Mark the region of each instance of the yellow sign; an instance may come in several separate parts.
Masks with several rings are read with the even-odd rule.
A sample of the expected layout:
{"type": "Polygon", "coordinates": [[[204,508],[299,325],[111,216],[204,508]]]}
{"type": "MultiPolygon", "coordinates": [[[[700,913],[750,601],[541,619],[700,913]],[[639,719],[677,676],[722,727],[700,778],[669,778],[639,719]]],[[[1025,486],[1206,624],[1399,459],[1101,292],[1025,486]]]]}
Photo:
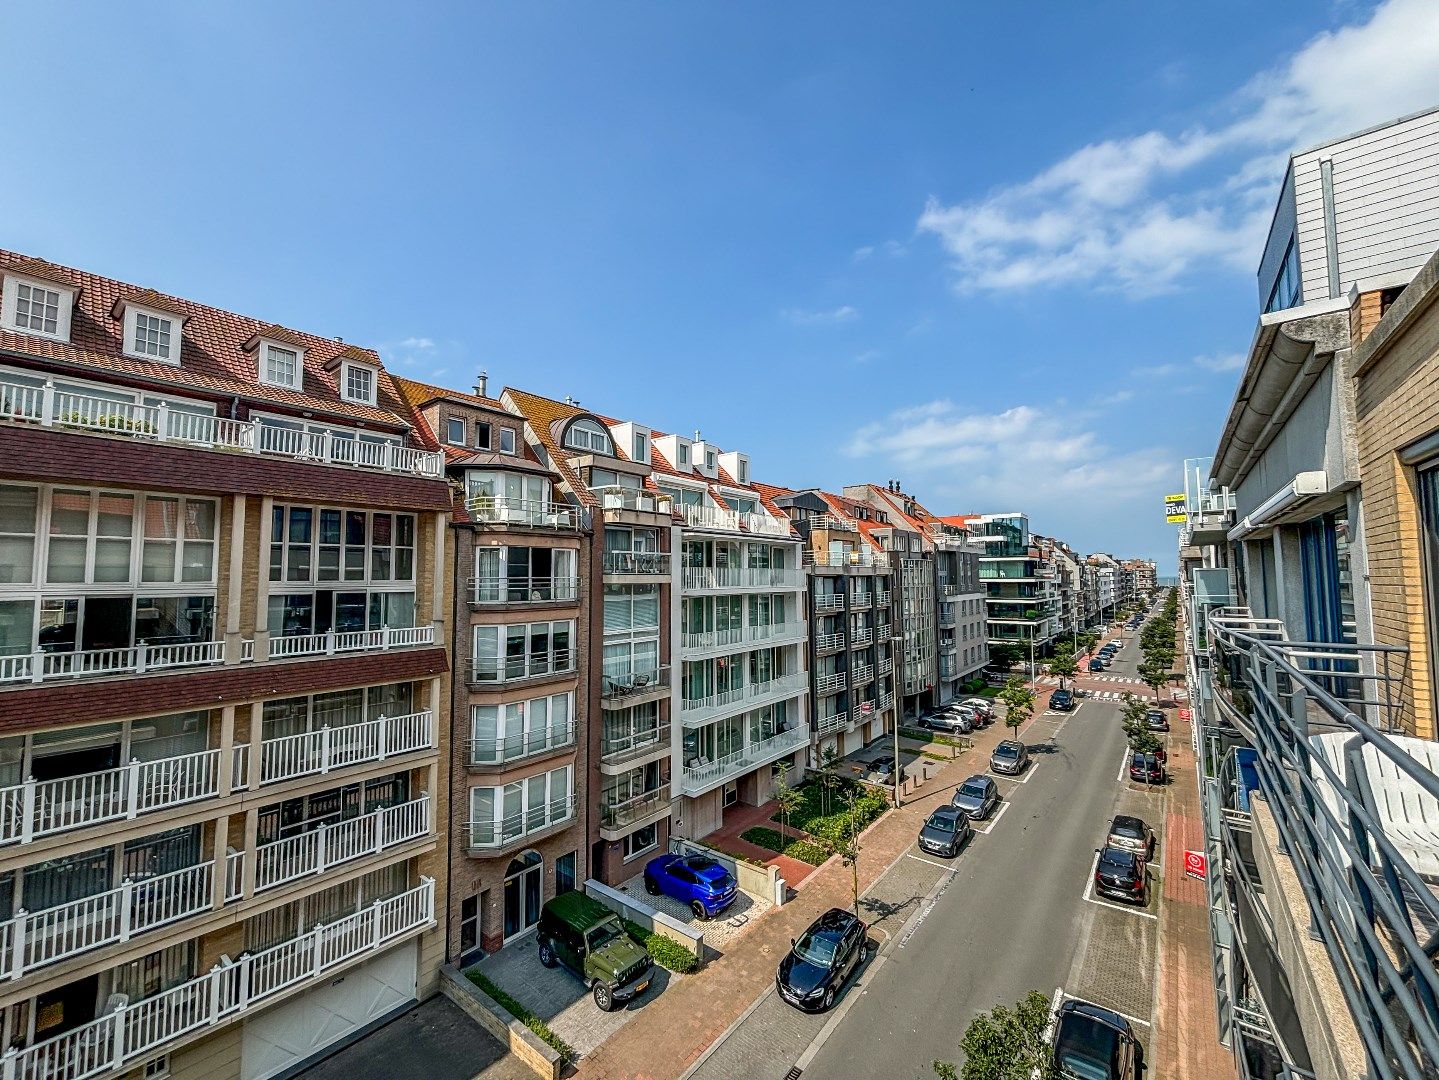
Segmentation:
{"type": "Polygon", "coordinates": [[[1183,524],[1187,521],[1186,506],[1187,499],[1184,493],[1165,495],[1165,506],[1166,522],[1183,524]]]}

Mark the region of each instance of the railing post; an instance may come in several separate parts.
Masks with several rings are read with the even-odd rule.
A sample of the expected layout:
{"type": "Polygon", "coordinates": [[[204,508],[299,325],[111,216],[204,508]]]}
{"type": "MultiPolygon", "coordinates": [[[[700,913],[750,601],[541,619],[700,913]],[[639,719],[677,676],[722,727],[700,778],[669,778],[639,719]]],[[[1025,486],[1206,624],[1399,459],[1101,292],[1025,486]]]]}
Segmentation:
{"type": "Polygon", "coordinates": [[[136,658],[135,669],[137,673],[145,673],[148,660],[148,647],[145,641],[141,639],[136,646],[136,658]]]}
{"type": "Polygon", "coordinates": [[[44,658],[46,654],[38,650],[31,654],[30,659],[30,678],[33,683],[38,683],[43,680],[44,670],[44,658]]]}
{"type": "Polygon", "coordinates": [[[168,440],[169,435],[168,431],[170,410],[167,403],[161,401],[156,408],[156,436],[159,441],[164,442],[168,440]]]}
{"type": "Polygon", "coordinates": [[[0,1080],[17,1080],[17,1069],[16,1060],[18,1056],[18,1049],[12,1045],[4,1053],[0,1060],[0,1080]]]}
{"type": "Polygon", "coordinates": [[[27,777],[22,786],[20,834],[22,843],[27,843],[33,840],[36,814],[36,783],[33,777],[27,777]]]}
{"type": "Polygon", "coordinates": [[[325,655],[330,656],[334,655],[336,646],[336,635],[334,630],[330,630],[325,633],[324,651],[325,655]]]}
{"type": "Polygon", "coordinates": [[[127,877],[122,882],[120,889],[120,912],[119,917],[121,942],[128,941],[131,935],[132,929],[134,894],[134,885],[131,878],[127,877]]]}
{"type": "Polygon", "coordinates": [[[10,976],[11,980],[20,978],[25,969],[25,953],[27,941],[28,913],[27,909],[21,908],[15,912],[12,922],[11,955],[10,960],[10,976]]]}
{"type": "Polygon", "coordinates": [[[383,939],[382,924],[383,902],[377,898],[372,904],[372,948],[378,949],[383,939]]]}
{"type": "Polygon", "coordinates": [[[248,1007],[251,995],[251,985],[253,974],[252,955],[248,953],[240,958],[237,975],[237,1010],[242,1011],[248,1007]]]}
{"type": "Polygon", "coordinates": [[[381,646],[382,650],[389,650],[391,642],[391,633],[387,624],[381,627],[381,646]]]}
{"type": "Polygon", "coordinates": [[[384,849],[384,837],[385,831],[383,825],[386,813],[389,808],[383,808],[375,812],[372,818],[374,834],[373,841],[373,849],[376,854],[384,849]]]}
{"type": "Polygon", "coordinates": [[[123,1061],[125,1056],[125,1013],[128,1006],[123,1003],[117,1005],[111,1016],[112,1024],[112,1041],[111,1045],[112,1059],[112,1065],[117,1065],[123,1061]]]}
{"type": "Polygon", "coordinates": [[[320,771],[323,775],[330,770],[332,745],[331,738],[331,730],[328,724],[324,724],[320,730],[320,752],[321,766],[320,771]]]}
{"type": "Polygon", "coordinates": [[[208,991],[208,1022],[211,1026],[218,1022],[221,1012],[221,994],[223,969],[218,963],[210,969],[208,991]]]}
{"type": "Polygon", "coordinates": [[[323,823],[316,829],[316,873],[322,873],[326,866],[328,841],[327,839],[328,825],[323,823]]]}
{"type": "Polygon", "coordinates": [[[126,819],[134,819],[138,812],[139,790],[139,769],[140,763],[138,758],[132,758],[126,767],[125,779],[126,789],[125,797],[126,803],[126,819]]]}
{"type": "Polygon", "coordinates": [[[49,427],[55,425],[55,393],[53,380],[47,378],[42,386],[41,399],[41,414],[40,421],[42,426],[49,427]]]}
{"type": "Polygon", "coordinates": [[[312,962],[313,974],[317,976],[323,971],[323,937],[324,923],[317,923],[312,932],[314,942],[312,962]]]}
{"type": "Polygon", "coordinates": [[[378,726],[376,739],[377,755],[377,760],[382,760],[388,755],[388,726],[389,722],[382,712],[376,720],[378,726]]]}

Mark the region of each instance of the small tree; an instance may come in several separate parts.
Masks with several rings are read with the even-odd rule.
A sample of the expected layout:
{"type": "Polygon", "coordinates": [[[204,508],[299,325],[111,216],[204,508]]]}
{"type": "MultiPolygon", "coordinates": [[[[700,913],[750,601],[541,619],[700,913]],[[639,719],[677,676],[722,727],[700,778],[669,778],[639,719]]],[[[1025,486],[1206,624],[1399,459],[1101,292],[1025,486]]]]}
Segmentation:
{"type": "Polygon", "coordinates": [[[1007,708],[1005,720],[1006,726],[1013,728],[1016,736],[1020,727],[1032,716],[1035,700],[1035,694],[1021,678],[1012,677],[998,695],[999,699],[1004,702],[1007,708]]]}
{"type": "Polygon", "coordinates": [[[1031,991],[1011,1008],[999,1004],[989,1013],[982,1013],[971,1021],[960,1043],[966,1059],[958,1071],[953,1064],[936,1061],[931,1066],[940,1080],[1057,1080],[1058,1075],[1046,1034],[1050,1019],[1050,1002],[1041,992],[1031,991]]]}
{"type": "Polygon", "coordinates": [[[821,755],[821,770],[820,783],[824,815],[828,816],[831,811],[831,804],[835,787],[839,779],[834,771],[840,757],[834,746],[830,745],[825,748],[821,755]]]}
{"type": "Polygon", "coordinates": [[[854,909],[854,913],[858,919],[860,898],[858,864],[861,848],[859,837],[859,828],[858,791],[851,785],[842,796],[848,809],[846,826],[839,830],[827,833],[819,839],[830,853],[839,855],[844,866],[851,869],[854,909]]]}
{"type": "Polygon", "coordinates": [[[1064,687],[1065,678],[1073,678],[1076,674],[1078,669],[1074,654],[1066,647],[1061,646],[1056,651],[1049,663],[1050,673],[1058,676],[1060,680],[1060,688],[1064,687]]]}
{"type": "Polygon", "coordinates": [[[1158,752],[1163,746],[1162,740],[1154,733],[1144,729],[1129,734],[1129,744],[1132,751],[1139,753],[1153,754],[1158,752]]]}
{"type": "Polygon", "coordinates": [[[1024,658],[1025,653],[1018,645],[1008,642],[1001,642],[996,644],[991,644],[989,648],[990,664],[999,670],[1006,672],[1010,670],[1024,658]]]}
{"type": "Polygon", "coordinates": [[[1143,683],[1151,688],[1154,692],[1156,702],[1158,702],[1161,688],[1168,683],[1173,662],[1172,657],[1167,660],[1162,656],[1147,656],[1141,664],[1138,670],[1139,676],[1143,683]]]}
{"type": "Polygon", "coordinates": [[[788,847],[791,841],[788,832],[790,814],[797,808],[802,800],[800,792],[788,784],[789,763],[782,762],[778,765],[773,785],[773,797],[780,811],[782,829],[781,850],[788,847]]]}

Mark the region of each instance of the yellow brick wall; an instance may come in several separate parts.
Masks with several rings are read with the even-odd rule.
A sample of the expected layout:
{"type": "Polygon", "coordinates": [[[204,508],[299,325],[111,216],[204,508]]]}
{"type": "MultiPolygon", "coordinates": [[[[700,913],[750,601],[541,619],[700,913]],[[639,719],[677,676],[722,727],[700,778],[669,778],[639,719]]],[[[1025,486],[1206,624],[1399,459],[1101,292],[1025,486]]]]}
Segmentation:
{"type": "MultiPolygon", "coordinates": [[[[1356,412],[1372,614],[1377,642],[1408,647],[1400,722],[1411,732],[1426,737],[1435,737],[1434,701],[1415,471],[1398,460],[1400,449],[1439,430],[1439,304],[1428,308],[1355,383],[1356,412]]],[[[1362,295],[1352,311],[1355,339],[1365,337],[1378,319],[1378,293],[1362,295]]]]}

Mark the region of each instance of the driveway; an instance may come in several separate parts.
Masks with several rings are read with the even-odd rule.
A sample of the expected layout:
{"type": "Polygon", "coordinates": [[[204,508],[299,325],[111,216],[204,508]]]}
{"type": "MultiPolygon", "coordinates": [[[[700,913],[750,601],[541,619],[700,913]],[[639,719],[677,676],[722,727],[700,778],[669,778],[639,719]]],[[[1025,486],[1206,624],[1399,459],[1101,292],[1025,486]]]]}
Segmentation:
{"type": "Polygon", "coordinates": [[[650,986],[644,993],[612,1012],[605,1013],[596,1006],[591,995],[578,978],[562,967],[547,970],[539,963],[537,937],[531,934],[480,961],[480,971],[542,1019],[581,1056],[587,1054],[640,1014],[672,981],[683,978],[656,964],[652,968],[650,986]]]}
{"type": "Polygon", "coordinates": [[[734,903],[719,918],[702,921],[697,919],[687,903],[666,895],[650,896],[645,888],[642,872],[617,887],[636,901],[665,914],[703,933],[706,947],[722,953],[757,919],[773,907],[772,901],[740,891],[734,903]]]}

